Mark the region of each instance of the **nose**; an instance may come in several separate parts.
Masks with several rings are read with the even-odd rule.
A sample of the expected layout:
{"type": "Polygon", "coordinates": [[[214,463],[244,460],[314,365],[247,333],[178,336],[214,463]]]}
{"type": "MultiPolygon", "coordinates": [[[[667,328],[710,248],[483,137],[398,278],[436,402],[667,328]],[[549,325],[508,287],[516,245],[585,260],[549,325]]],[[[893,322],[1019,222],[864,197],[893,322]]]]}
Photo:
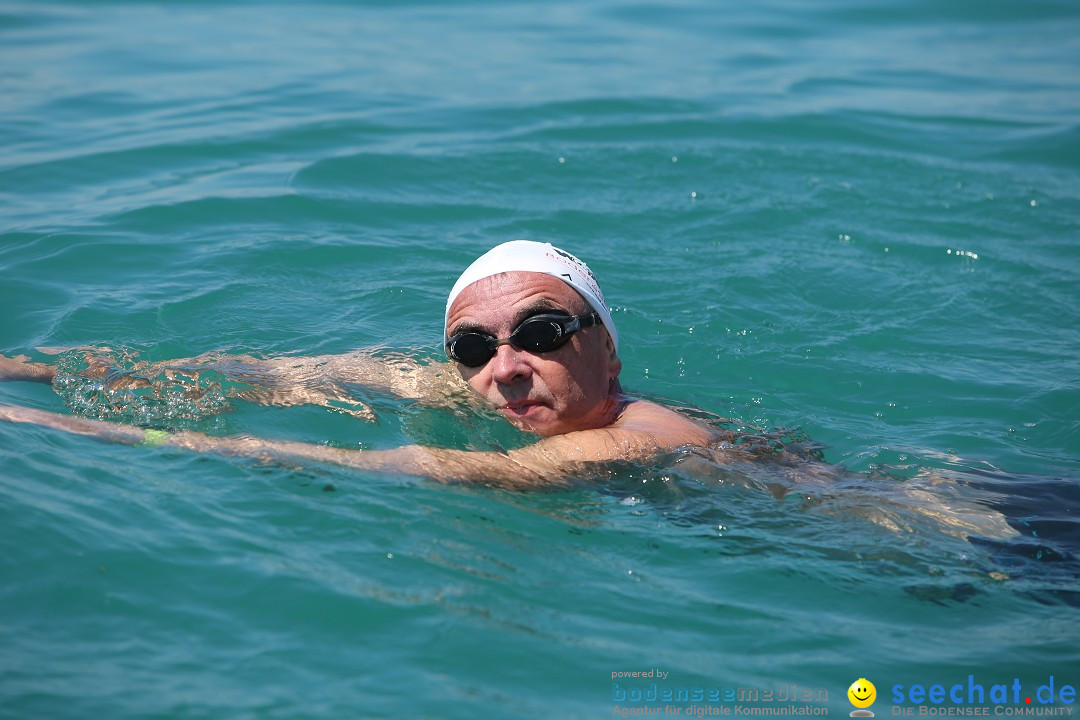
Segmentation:
{"type": "Polygon", "coordinates": [[[504,344],[497,348],[495,356],[490,360],[493,380],[498,384],[505,385],[528,379],[532,374],[532,369],[527,361],[526,352],[518,349],[509,344],[504,344]]]}

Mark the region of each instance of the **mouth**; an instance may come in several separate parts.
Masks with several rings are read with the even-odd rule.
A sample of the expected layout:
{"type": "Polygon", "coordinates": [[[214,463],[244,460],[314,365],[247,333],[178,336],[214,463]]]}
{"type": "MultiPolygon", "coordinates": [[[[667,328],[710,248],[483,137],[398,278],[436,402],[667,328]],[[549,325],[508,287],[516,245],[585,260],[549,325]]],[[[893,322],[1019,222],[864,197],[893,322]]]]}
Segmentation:
{"type": "Polygon", "coordinates": [[[541,402],[526,400],[507,403],[499,406],[498,409],[506,415],[510,417],[519,418],[527,417],[543,406],[541,402]]]}

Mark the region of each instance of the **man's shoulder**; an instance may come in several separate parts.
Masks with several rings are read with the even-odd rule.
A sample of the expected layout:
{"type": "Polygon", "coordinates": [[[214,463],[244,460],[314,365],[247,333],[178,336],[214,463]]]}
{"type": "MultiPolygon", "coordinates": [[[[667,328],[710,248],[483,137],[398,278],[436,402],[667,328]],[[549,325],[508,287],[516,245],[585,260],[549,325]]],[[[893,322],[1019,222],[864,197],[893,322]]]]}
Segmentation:
{"type": "Polygon", "coordinates": [[[676,447],[684,445],[696,445],[707,446],[717,439],[715,430],[667,406],[648,400],[628,398],[623,411],[611,426],[612,429],[635,433],[642,433],[653,437],[664,447],[676,447]]]}
{"type": "Polygon", "coordinates": [[[658,403],[624,397],[624,407],[614,422],[603,427],[575,431],[545,438],[537,443],[509,453],[511,459],[539,472],[564,472],[582,462],[603,462],[644,459],[660,453],[685,447],[709,447],[717,438],[716,432],[710,428],[658,403]]]}

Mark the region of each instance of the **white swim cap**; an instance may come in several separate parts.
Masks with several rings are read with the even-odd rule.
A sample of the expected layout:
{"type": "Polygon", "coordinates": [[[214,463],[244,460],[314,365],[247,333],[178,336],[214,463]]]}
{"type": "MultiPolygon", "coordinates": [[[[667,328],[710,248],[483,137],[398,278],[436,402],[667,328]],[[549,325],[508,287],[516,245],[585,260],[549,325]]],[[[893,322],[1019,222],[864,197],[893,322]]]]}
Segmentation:
{"type": "Polygon", "coordinates": [[[465,288],[479,280],[505,272],[535,272],[550,275],[561,280],[577,291],[600,317],[611,338],[616,351],[618,347],[618,334],[595,277],[591,270],[578,258],[547,243],[524,240],[515,240],[498,245],[481,256],[468,267],[457,280],[449,295],[444,316],[444,345],[447,339],[447,325],[450,308],[454,301],[465,288]]]}

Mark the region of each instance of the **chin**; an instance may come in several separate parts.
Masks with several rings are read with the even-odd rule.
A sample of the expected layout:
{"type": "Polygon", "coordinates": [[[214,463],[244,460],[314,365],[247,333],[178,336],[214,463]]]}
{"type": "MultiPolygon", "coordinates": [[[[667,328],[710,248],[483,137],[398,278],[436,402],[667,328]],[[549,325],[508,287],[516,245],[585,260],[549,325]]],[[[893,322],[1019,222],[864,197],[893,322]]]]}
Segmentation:
{"type": "Polygon", "coordinates": [[[558,434],[559,419],[557,413],[550,407],[535,404],[524,413],[519,413],[509,409],[503,409],[501,413],[505,419],[520,430],[546,437],[553,434],[558,434]]]}

